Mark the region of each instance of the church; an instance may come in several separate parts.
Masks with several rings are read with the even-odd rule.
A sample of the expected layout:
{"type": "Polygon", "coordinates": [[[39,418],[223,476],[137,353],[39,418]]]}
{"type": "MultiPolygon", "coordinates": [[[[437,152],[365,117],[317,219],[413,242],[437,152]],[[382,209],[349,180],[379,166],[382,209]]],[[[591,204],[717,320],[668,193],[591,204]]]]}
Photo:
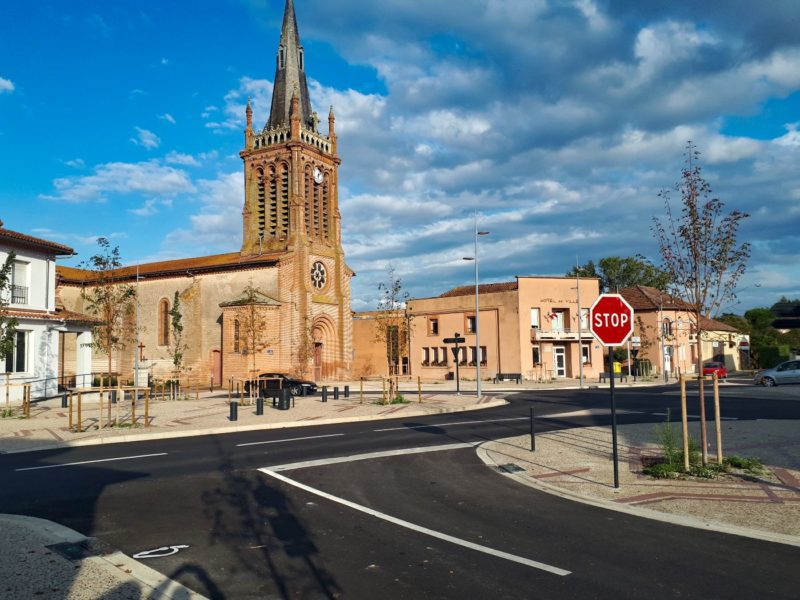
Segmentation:
{"type": "MultiPolygon", "coordinates": [[[[319,380],[348,377],[352,367],[352,324],[350,302],[350,281],[354,274],[346,264],[341,242],[341,220],[338,204],[338,156],[334,111],[329,109],[327,136],[319,131],[319,117],[312,110],[307,84],[305,59],[292,0],[287,0],[277,52],[271,111],[264,128],[254,129],[251,103],[247,103],[243,150],[244,188],[242,218],[242,245],[238,252],[129,266],[116,269],[110,274],[115,282],[133,285],[137,291],[138,303],[133,329],[137,337],[113,358],[113,371],[131,380],[135,364],[160,380],[172,376],[170,311],[177,291],[184,330],[184,375],[193,382],[222,384],[231,377],[244,378],[260,372],[294,373],[319,380]]],[[[64,307],[75,312],[86,312],[82,291],[98,283],[95,272],[64,266],[58,267],[58,295],[64,307]]],[[[95,353],[92,371],[105,372],[107,357],[95,353]]],[[[63,375],[74,374],[75,365],[67,361],[63,375]]],[[[65,356],[76,356],[77,348],[63,348],[65,356]]]]}

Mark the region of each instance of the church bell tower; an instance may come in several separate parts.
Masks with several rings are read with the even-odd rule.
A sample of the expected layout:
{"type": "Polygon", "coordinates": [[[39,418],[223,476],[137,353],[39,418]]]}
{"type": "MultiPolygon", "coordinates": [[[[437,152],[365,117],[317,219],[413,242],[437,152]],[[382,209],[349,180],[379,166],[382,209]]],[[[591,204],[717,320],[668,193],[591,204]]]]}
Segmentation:
{"type": "Polygon", "coordinates": [[[253,130],[252,109],[249,99],[246,112],[245,147],[240,154],[244,161],[245,189],[242,254],[251,255],[285,251],[307,242],[315,246],[334,247],[340,245],[340,234],[337,189],[337,172],[340,161],[337,154],[333,108],[329,112],[327,136],[318,131],[319,117],[312,111],[306,78],[304,50],[300,42],[293,1],[287,0],[277,54],[273,93],[269,119],[262,130],[253,130]]]}
{"type": "Polygon", "coordinates": [[[344,262],[338,201],[338,157],[333,106],[329,111],[327,136],[319,132],[319,117],[312,109],[307,83],[305,54],[300,39],[293,0],[286,0],[280,39],[275,59],[275,73],[270,115],[263,129],[254,129],[251,102],[247,103],[244,148],[240,153],[244,163],[245,197],[243,211],[243,237],[241,251],[243,260],[261,255],[269,255],[277,260],[279,268],[280,301],[284,303],[282,341],[291,346],[293,354],[309,356],[315,379],[345,375],[349,371],[352,353],[350,299],[350,279],[353,274],[344,262]]]}

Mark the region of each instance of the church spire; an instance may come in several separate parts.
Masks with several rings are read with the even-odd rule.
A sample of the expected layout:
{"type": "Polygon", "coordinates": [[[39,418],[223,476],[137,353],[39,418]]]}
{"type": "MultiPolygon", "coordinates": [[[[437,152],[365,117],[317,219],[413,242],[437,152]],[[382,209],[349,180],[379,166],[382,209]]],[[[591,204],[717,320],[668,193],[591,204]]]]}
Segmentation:
{"type": "Polygon", "coordinates": [[[290,125],[290,114],[292,97],[294,93],[298,94],[300,117],[301,124],[306,127],[310,127],[310,119],[312,114],[305,72],[304,51],[300,41],[293,0],[286,0],[282,29],[276,64],[272,102],[270,116],[267,124],[268,128],[286,127],[290,125]]]}

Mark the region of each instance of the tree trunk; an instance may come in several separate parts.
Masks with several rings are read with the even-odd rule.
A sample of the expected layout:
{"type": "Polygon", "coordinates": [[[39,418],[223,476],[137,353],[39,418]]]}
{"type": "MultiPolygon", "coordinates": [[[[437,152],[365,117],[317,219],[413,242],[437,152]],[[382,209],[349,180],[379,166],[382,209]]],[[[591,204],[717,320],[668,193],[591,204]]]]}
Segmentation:
{"type": "Polygon", "coordinates": [[[702,330],[700,324],[700,315],[698,310],[696,315],[697,327],[697,369],[699,392],[699,402],[701,433],[700,438],[702,463],[704,467],[707,463],[708,453],[706,415],[705,404],[704,388],[702,346],[702,330]]]}

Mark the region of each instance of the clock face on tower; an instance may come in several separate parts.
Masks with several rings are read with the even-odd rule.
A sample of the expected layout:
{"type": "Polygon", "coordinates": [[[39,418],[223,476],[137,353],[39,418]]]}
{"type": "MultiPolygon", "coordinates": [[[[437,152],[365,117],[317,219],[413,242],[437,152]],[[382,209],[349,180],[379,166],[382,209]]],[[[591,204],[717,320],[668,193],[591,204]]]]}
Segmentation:
{"type": "Polygon", "coordinates": [[[321,184],[323,181],[323,174],[321,170],[317,167],[315,167],[313,172],[313,176],[314,180],[317,184],[321,184]]]}
{"type": "Polygon", "coordinates": [[[311,271],[311,281],[312,285],[315,289],[320,290],[324,288],[327,282],[327,273],[324,263],[317,261],[312,264],[311,271]]]}

